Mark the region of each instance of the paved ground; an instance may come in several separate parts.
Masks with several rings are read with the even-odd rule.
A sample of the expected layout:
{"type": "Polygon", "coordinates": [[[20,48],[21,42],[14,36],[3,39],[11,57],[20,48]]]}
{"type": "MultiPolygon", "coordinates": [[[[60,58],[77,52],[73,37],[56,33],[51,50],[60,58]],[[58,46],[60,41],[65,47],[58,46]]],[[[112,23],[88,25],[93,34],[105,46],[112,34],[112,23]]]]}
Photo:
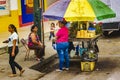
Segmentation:
{"type": "MultiPolygon", "coordinates": [[[[94,71],[89,71],[87,72],[81,71],[80,61],[78,60],[71,60],[70,63],[70,70],[68,71],[56,72],[55,69],[58,68],[58,62],[59,61],[55,60],[56,61],[52,67],[53,68],[52,71],[47,74],[43,77],[38,80],[120,80],[120,32],[115,32],[117,33],[112,34],[108,37],[102,37],[98,39],[98,45],[100,52],[98,54],[98,62],[96,64],[94,71]]],[[[70,54],[75,54],[73,53],[72,53],[70,54]]]]}
{"type": "MultiPolygon", "coordinates": [[[[6,52],[7,48],[6,47],[7,44],[3,44],[2,41],[6,39],[7,39],[7,38],[9,34],[9,32],[0,33],[0,62],[1,60],[0,65],[0,80],[36,80],[40,77],[44,75],[44,73],[39,72],[30,68],[30,67],[35,65],[37,64],[41,64],[41,65],[54,58],[50,58],[55,56],[53,55],[56,55],[56,51],[52,48],[51,43],[52,42],[48,40],[49,30],[49,28],[45,27],[45,46],[46,44],[45,52],[45,56],[43,57],[46,59],[42,62],[37,61],[34,59],[35,55],[34,57],[34,53],[32,50],[30,53],[30,60],[28,61],[24,61],[25,51],[26,51],[24,47],[23,48],[22,44],[18,45],[20,46],[20,50],[19,53],[16,58],[16,62],[18,62],[25,70],[25,71],[22,77],[18,76],[14,78],[11,78],[7,76],[11,73],[11,71],[8,61],[9,58],[7,57],[9,56],[6,52]]],[[[29,26],[22,28],[18,29],[20,39],[23,38],[27,39],[27,37],[30,32],[30,27],[29,26]]],[[[49,26],[47,25],[51,23],[51,22],[47,22],[46,21],[45,26],[49,26]]],[[[17,70],[18,75],[19,75],[19,71],[17,70]]]]}
{"type": "MultiPolygon", "coordinates": [[[[1,60],[0,65],[0,80],[35,80],[44,75],[45,74],[29,68],[32,66],[38,64],[42,64],[47,60],[48,61],[52,59],[52,58],[49,57],[53,56],[53,58],[56,53],[57,52],[53,50],[51,46],[52,45],[47,45],[47,44],[51,44],[51,42],[49,41],[47,42],[46,42],[46,46],[45,57],[44,55],[45,60],[43,62],[37,61],[34,59],[35,55],[34,57],[34,53],[32,50],[30,53],[30,60],[24,61],[25,52],[25,48],[23,47],[24,46],[20,47],[20,51],[16,58],[16,61],[23,66],[24,69],[26,70],[22,77],[18,77],[20,76],[13,78],[9,78],[8,76],[11,72],[10,65],[9,67],[8,61],[8,57],[9,55],[7,53],[0,55],[0,62],[1,60]]],[[[19,75],[19,71],[17,70],[18,75],[19,75]]]]}

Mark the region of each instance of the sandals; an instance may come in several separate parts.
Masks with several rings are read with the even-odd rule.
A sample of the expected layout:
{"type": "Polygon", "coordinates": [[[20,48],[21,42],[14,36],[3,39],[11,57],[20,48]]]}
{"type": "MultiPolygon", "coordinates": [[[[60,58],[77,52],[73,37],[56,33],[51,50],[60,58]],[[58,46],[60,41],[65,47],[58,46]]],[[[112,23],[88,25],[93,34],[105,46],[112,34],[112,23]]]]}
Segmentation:
{"type": "Polygon", "coordinates": [[[20,76],[22,76],[22,74],[23,74],[25,70],[22,69],[20,72],[20,76]]]}
{"type": "Polygon", "coordinates": [[[16,74],[12,74],[8,75],[8,77],[16,77],[18,75],[16,74]]]}
{"type": "Polygon", "coordinates": [[[40,59],[38,58],[35,59],[38,61],[40,61],[40,59]]]}
{"type": "MultiPolygon", "coordinates": [[[[8,77],[16,77],[18,75],[16,74],[12,74],[8,75],[8,77]]],[[[22,76],[22,74],[23,74],[25,70],[22,69],[20,72],[20,76],[22,76]]]]}

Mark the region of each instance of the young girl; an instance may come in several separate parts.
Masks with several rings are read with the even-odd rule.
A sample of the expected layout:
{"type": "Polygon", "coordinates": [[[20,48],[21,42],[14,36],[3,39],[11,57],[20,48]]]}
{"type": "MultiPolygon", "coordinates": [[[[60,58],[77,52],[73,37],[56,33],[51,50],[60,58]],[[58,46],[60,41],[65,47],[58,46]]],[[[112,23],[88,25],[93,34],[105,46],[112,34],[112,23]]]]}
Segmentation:
{"type": "Polygon", "coordinates": [[[9,59],[9,63],[11,67],[12,71],[12,74],[9,75],[9,77],[16,77],[17,76],[15,68],[16,66],[18,68],[20,72],[20,77],[22,75],[25,70],[16,62],[14,61],[16,57],[17,53],[18,55],[19,50],[18,45],[19,41],[17,32],[16,27],[12,24],[11,23],[8,27],[8,30],[11,34],[8,39],[9,40],[7,40],[2,43],[8,43],[8,47],[9,59]]]}
{"type": "Polygon", "coordinates": [[[55,24],[53,23],[51,23],[50,30],[49,40],[51,40],[52,37],[55,37],[54,31],[55,29],[55,24]]]}

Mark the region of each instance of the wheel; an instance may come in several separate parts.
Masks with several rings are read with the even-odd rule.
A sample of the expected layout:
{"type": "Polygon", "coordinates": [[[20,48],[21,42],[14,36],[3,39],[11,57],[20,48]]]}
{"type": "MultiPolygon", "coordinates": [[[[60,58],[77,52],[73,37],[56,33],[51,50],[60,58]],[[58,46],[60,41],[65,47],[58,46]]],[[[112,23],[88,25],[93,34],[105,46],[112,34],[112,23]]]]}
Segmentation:
{"type": "Polygon", "coordinates": [[[103,35],[105,36],[108,36],[109,31],[103,31],[103,35]]]}

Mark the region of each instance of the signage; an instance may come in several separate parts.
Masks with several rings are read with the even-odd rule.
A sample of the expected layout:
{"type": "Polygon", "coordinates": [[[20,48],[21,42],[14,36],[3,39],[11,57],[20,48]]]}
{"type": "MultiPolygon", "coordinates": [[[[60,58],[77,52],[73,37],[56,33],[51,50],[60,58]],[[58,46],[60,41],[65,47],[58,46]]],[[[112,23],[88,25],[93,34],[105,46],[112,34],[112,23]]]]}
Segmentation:
{"type": "Polygon", "coordinates": [[[0,16],[10,15],[10,2],[9,1],[11,0],[0,0],[0,16]]]}

